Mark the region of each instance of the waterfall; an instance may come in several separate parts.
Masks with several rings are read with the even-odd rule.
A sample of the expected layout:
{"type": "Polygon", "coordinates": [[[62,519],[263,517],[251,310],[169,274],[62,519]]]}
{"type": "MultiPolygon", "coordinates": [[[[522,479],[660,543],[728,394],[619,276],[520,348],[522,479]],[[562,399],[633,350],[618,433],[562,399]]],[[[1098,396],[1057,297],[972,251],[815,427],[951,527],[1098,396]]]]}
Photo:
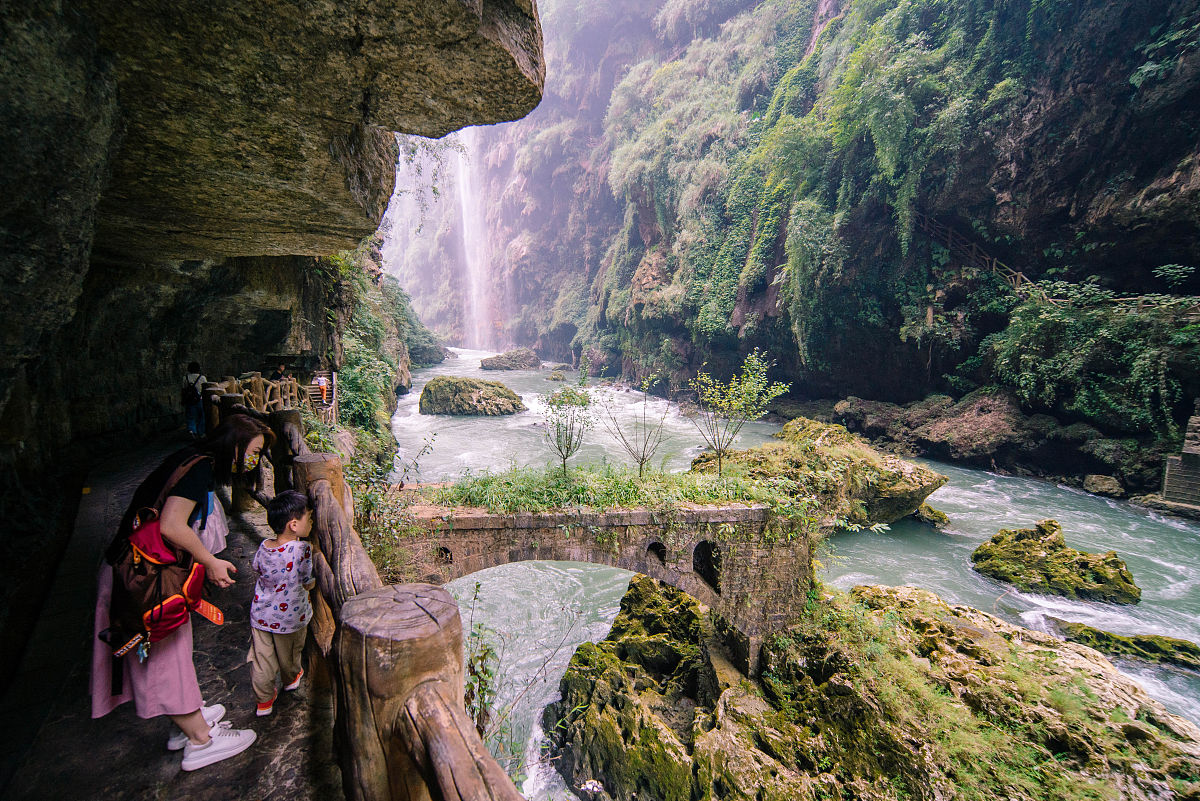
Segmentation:
{"type": "Polygon", "coordinates": [[[465,274],[465,288],[463,330],[466,346],[486,350],[493,347],[492,327],[487,302],[487,286],[490,257],[487,240],[487,230],[485,210],[471,163],[476,143],[475,132],[469,127],[458,134],[464,149],[456,153],[456,186],[459,202],[465,274]]]}

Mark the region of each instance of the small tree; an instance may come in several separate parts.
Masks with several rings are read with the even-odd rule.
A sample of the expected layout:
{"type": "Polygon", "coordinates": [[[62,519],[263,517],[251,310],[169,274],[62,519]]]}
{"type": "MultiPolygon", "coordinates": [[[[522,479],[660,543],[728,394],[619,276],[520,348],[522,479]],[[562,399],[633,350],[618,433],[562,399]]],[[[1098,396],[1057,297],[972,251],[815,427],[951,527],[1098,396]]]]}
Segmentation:
{"type": "Polygon", "coordinates": [[[640,381],[639,388],[643,394],[640,411],[636,413],[632,424],[626,425],[621,419],[618,408],[609,400],[602,405],[601,424],[621,445],[626,452],[638,466],[639,478],[643,478],[645,466],[650,463],[662,442],[664,435],[663,425],[670,406],[664,406],[662,413],[656,416],[651,415],[648,404],[650,398],[649,390],[658,380],[657,374],[651,374],[640,381]]]}
{"type": "Polygon", "coordinates": [[[760,418],[766,413],[768,403],[788,391],[790,385],[777,382],[769,383],[766,376],[772,363],[756,348],[744,360],[741,372],[734,375],[726,384],[716,380],[702,370],[688,383],[697,395],[697,406],[689,415],[706,443],[717,454],[718,476],[722,475],[724,458],[734,440],[747,421],[760,418]]]}
{"type": "Polygon", "coordinates": [[[564,476],[567,476],[567,460],[577,452],[581,446],[585,434],[592,426],[594,421],[591,409],[592,396],[583,388],[564,387],[552,394],[541,396],[548,424],[546,435],[552,449],[561,460],[564,476]]]}

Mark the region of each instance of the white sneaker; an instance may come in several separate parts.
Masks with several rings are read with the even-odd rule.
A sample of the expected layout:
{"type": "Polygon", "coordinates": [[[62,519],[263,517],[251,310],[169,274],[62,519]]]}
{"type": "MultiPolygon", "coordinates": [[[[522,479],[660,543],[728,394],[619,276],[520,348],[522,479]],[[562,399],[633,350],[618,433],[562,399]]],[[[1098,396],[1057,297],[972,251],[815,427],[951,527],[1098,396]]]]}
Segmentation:
{"type": "MultiPolygon", "coordinates": [[[[226,713],[226,708],[220,704],[213,704],[215,705],[202,707],[201,712],[205,721],[210,728],[214,726],[223,719],[226,713]]],[[[183,749],[188,741],[187,735],[183,731],[178,731],[169,737],[166,748],[170,751],[178,751],[183,749]]]]}
{"type": "Polygon", "coordinates": [[[209,742],[204,745],[196,746],[189,741],[185,746],[181,767],[183,771],[193,771],[234,756],[246,750],[255,742],[257,735],[253,730],[234,730],[229,722],[221,722],[211,729],[209,742]]]}

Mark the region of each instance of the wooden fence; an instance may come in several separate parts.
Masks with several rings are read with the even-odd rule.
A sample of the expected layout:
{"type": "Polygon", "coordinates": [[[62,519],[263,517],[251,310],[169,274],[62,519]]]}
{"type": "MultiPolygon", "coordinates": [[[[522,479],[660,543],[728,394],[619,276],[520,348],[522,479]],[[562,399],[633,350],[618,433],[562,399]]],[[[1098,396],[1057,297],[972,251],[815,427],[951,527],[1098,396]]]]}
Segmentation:
{"type": "MultiPolygon", "coordinates": [[[[298,409],[258,409],[269,393],[223,393],[214,408],[215,424],[226,414],[246,414],[268,422],[277,438],[267,457],[272,462],[275,492],[293,488],[306,492],[314,511],[314,565],[318,586],[313,595],[312,639],[328,668],[336,698],[335,739],[346,798],[356,801],[523,801],[515,786],[488,751],[464,708],[463,629],[457,603],[444,588],[426,583],[385,586],[353,527],[354,503],[338,456],[311,452],[305,440],[298,409]]],[[[270,500],[247,487],[240,493],[263,502],[270,500]]],[[[235,508],[239,491],[234,484],[235,508]]]]}
{"type": "MultiPolygon", "coordinates": [[[[1069,299],[1050,296],[1037,284],[1020,271],[1012,269],[980,248],[977,243],[959,234],[954,230],[920,211],[914,211],[915,219],[920,230],[944,246],[959,263],[980,270],[990,271],[1002,277],[1020,298],[1026,300],[1036,297],[1054,305],[1069,303],[1069,299]]],[[[1181,317],[1190,321],[1200,319],[1200,300],[1194,297],[1174,297],[1159,295],[1113,297],[1108,300],[1119,312],[1134,313],[1152,307],[1159,308],[1170,307],[1177,310],[1181,317]]]]}

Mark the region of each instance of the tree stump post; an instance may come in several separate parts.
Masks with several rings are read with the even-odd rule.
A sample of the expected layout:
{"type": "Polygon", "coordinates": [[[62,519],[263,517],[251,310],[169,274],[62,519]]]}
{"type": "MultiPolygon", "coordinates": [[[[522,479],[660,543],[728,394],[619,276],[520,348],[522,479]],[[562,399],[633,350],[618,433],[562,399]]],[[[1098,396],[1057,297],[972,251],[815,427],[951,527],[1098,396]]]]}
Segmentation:
{"type": "Polygon", "coordinates": [[[385,587],[355,596],[343,605],[337,637],[338,713],[335,734],[340,753],[346,797],[355,801],[470,799],[474,801],[521,801],[519,792],[485,748],[463,706],[462,625],[457,605],[445,589],[427,583],[385,587]]]}
{"type": "Polygon", "coordinates": [[[220,423],[220,413],[219,409],[220,397],[223,391],[219,384],[210,382],[205,384],[202,393],[203,408],[207,432],[211,432],[220,423]]]}
{"type": "Polygon", "coordinates": [[[296,489],[313,494],[308,490],[312,484],[321,479],[327,480],[339,506],[344,508],[344,497],[346,490],[341,459],[335,455],[326,453],[310,453],[297,456],[294,460],[296,489]]]}
{"type": "Polygon", "coordinates": [[[268,423],[275,435],[275,441],[271,453],[271,460],[274,471],[274,483],[275,493],[296,488],[293,478],[293,459],[300,454],[294,447],[287,428],[293,427],[299,431],[302,427],[301,417],[299,411],[290,409],[271,412],[268,423]]]}

